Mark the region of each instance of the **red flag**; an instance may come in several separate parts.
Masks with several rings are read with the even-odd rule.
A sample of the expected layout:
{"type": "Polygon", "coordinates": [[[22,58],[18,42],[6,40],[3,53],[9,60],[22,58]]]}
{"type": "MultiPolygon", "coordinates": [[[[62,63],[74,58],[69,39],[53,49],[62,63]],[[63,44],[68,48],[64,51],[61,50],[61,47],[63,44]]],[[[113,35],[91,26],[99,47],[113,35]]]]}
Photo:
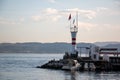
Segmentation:
{"type": "Polygon", "coordinates": [[[70,13],[68,20],[72,19],[71,18],[71,15],[70,13]]]}

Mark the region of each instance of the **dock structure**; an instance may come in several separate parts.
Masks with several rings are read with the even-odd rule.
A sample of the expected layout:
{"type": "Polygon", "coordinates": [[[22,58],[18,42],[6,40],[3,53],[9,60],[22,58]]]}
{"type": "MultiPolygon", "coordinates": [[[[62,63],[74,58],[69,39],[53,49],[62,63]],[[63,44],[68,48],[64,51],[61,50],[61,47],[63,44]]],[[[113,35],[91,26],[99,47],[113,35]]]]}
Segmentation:
{"type": "MultiPolygon", "coordinates": [[[[55,61],[57,60],[52,60],[45,64],[41,66],[37,66],[37,68],[43,68],[52,69],[67,70],[73,70],[71,69],[75,68],[75,70],[82,71],[120,71],[120,56],[119,58],[120,53],[117,48],[100,48],[93,53],[90,52],[93,50],[89,50],[89,56],[85,57],[86,56],[77,56],[71,57],[68,52],[66,52],[62,59],[55,61]],[[78,67],[74,67],[77,65],[76,64],[80,64],[79,65],[78,67]],[[99,59],[96,59],[96,54],[98,56],[97,58],[99,59]],[[75,61],[74,60],[78,61],[77,62],[77,63],[75,61]],[[93,58],[92,56],[93,54],[93,58]]],[[[90,48],[88,49],[92,49],[94,48],[90,48]]]]}
{"type": "MultiPolygon", "coordinates": [[[[65,52],[65,56],[64,54],[63,59],[57,60],[52,60],[47,63],[40,66],[37,66],[37,68],[55,69],[64,70],[71,70],[86,71],[86,70],[89,71],[120,71],[120,57],[119,55],[120,53],[117,48],[101,48],[97,46],[92,46],[91,44],[88,48],[88,46],[84,47],[80,47],[76,45],[76,37],[78,30],[78,18],[77,16],[76,23],[75,25],[75,20],[74,20],[72,25],[71,23],[71,14],[70,14],[68,19],[70,22],[70,26],[71,40],[72,40],[71,42],[72,48],[70,52],[65,52]],[[79,53],[77,48],[86,48],[84,49],[89,50],[88,53],[89,55],[87,57],[83,56],[78,56],[78,52],[79,53]]],[[[78,14],[79,13],[75,14],[78,15],[78,14]]]]}
{"type": "MultiPolygon", "coordinates": [[[[120,71],[120,67],[119,69],[120,65],[120,58],[112,57],[110,57],[110,61],[109,62],[105,60],[100,59],[102,60],[92,60],[91,58],[87,57],[79,57],[77,58],[76,59],[80,65],[77,70],[80,71],[87,71],[85,70],[90,71],[120,71]],[[92,67],[91,65],[92,63],[92,67]]],[[[52,60],[45,64],[41,66],[37,66],[37,68],[42,68],[51,69],[66,70],[71,70],[71,68],[75,66],[75,64],[74,59],[69,58],[67,59],[53,60],[52,60]],[[67,68],[63,69],[63,67],[64,67],[67,66],[67,68]]],[[[101,56],[100,58],[102,58],[101,56]]]]}

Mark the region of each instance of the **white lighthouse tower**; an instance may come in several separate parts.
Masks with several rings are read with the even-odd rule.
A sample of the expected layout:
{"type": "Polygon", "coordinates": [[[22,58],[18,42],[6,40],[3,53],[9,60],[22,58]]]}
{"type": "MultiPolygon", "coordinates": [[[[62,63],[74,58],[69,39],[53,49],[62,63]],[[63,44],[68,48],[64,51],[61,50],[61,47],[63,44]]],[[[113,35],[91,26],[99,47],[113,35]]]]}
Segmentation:
{"type": "Polygon", "coordinates": [[[71,25],[71,13],[69,17],[70,23],[70,27],[71,37],[72,43],[71,41],[72,49],[70,55],[72,58],[76,58],[78,55],[78,53],[76,43],[76,37],[78,30],[78,13],[76,13],[76,23],[74,18],[73,23],[73,25],[71,25]]]}
{"type": "Polygon", "coordinates": [[[72,44],[71,42],[72,46],[72,50],[71,54],[76,54],[77,51],[76,46],[76,36],[78,31],[78,27],[75,25],[72,27],[70,27],[71,36],[72,44]]]}

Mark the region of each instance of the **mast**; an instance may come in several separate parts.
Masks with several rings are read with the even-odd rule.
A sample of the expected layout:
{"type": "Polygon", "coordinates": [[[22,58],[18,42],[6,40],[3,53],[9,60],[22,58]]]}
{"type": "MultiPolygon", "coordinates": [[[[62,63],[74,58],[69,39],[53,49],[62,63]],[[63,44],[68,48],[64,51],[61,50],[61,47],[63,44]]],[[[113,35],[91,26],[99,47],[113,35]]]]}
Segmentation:
{"type": "Polygon", "coordinates": [[[76,25],[78,28],[78,11],[76,11],[76,25]]]}

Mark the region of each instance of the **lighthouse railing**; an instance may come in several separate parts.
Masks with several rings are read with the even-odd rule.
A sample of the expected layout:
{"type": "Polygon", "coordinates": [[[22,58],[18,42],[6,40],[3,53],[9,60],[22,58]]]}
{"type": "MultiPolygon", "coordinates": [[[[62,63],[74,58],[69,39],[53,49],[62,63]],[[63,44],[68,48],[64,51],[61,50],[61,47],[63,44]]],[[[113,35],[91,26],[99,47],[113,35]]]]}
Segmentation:
{"type": "Polygon", "coordinates": [[[70,30],[72,32],[78,32],[78,27],[71,27],[70,30]]]}

